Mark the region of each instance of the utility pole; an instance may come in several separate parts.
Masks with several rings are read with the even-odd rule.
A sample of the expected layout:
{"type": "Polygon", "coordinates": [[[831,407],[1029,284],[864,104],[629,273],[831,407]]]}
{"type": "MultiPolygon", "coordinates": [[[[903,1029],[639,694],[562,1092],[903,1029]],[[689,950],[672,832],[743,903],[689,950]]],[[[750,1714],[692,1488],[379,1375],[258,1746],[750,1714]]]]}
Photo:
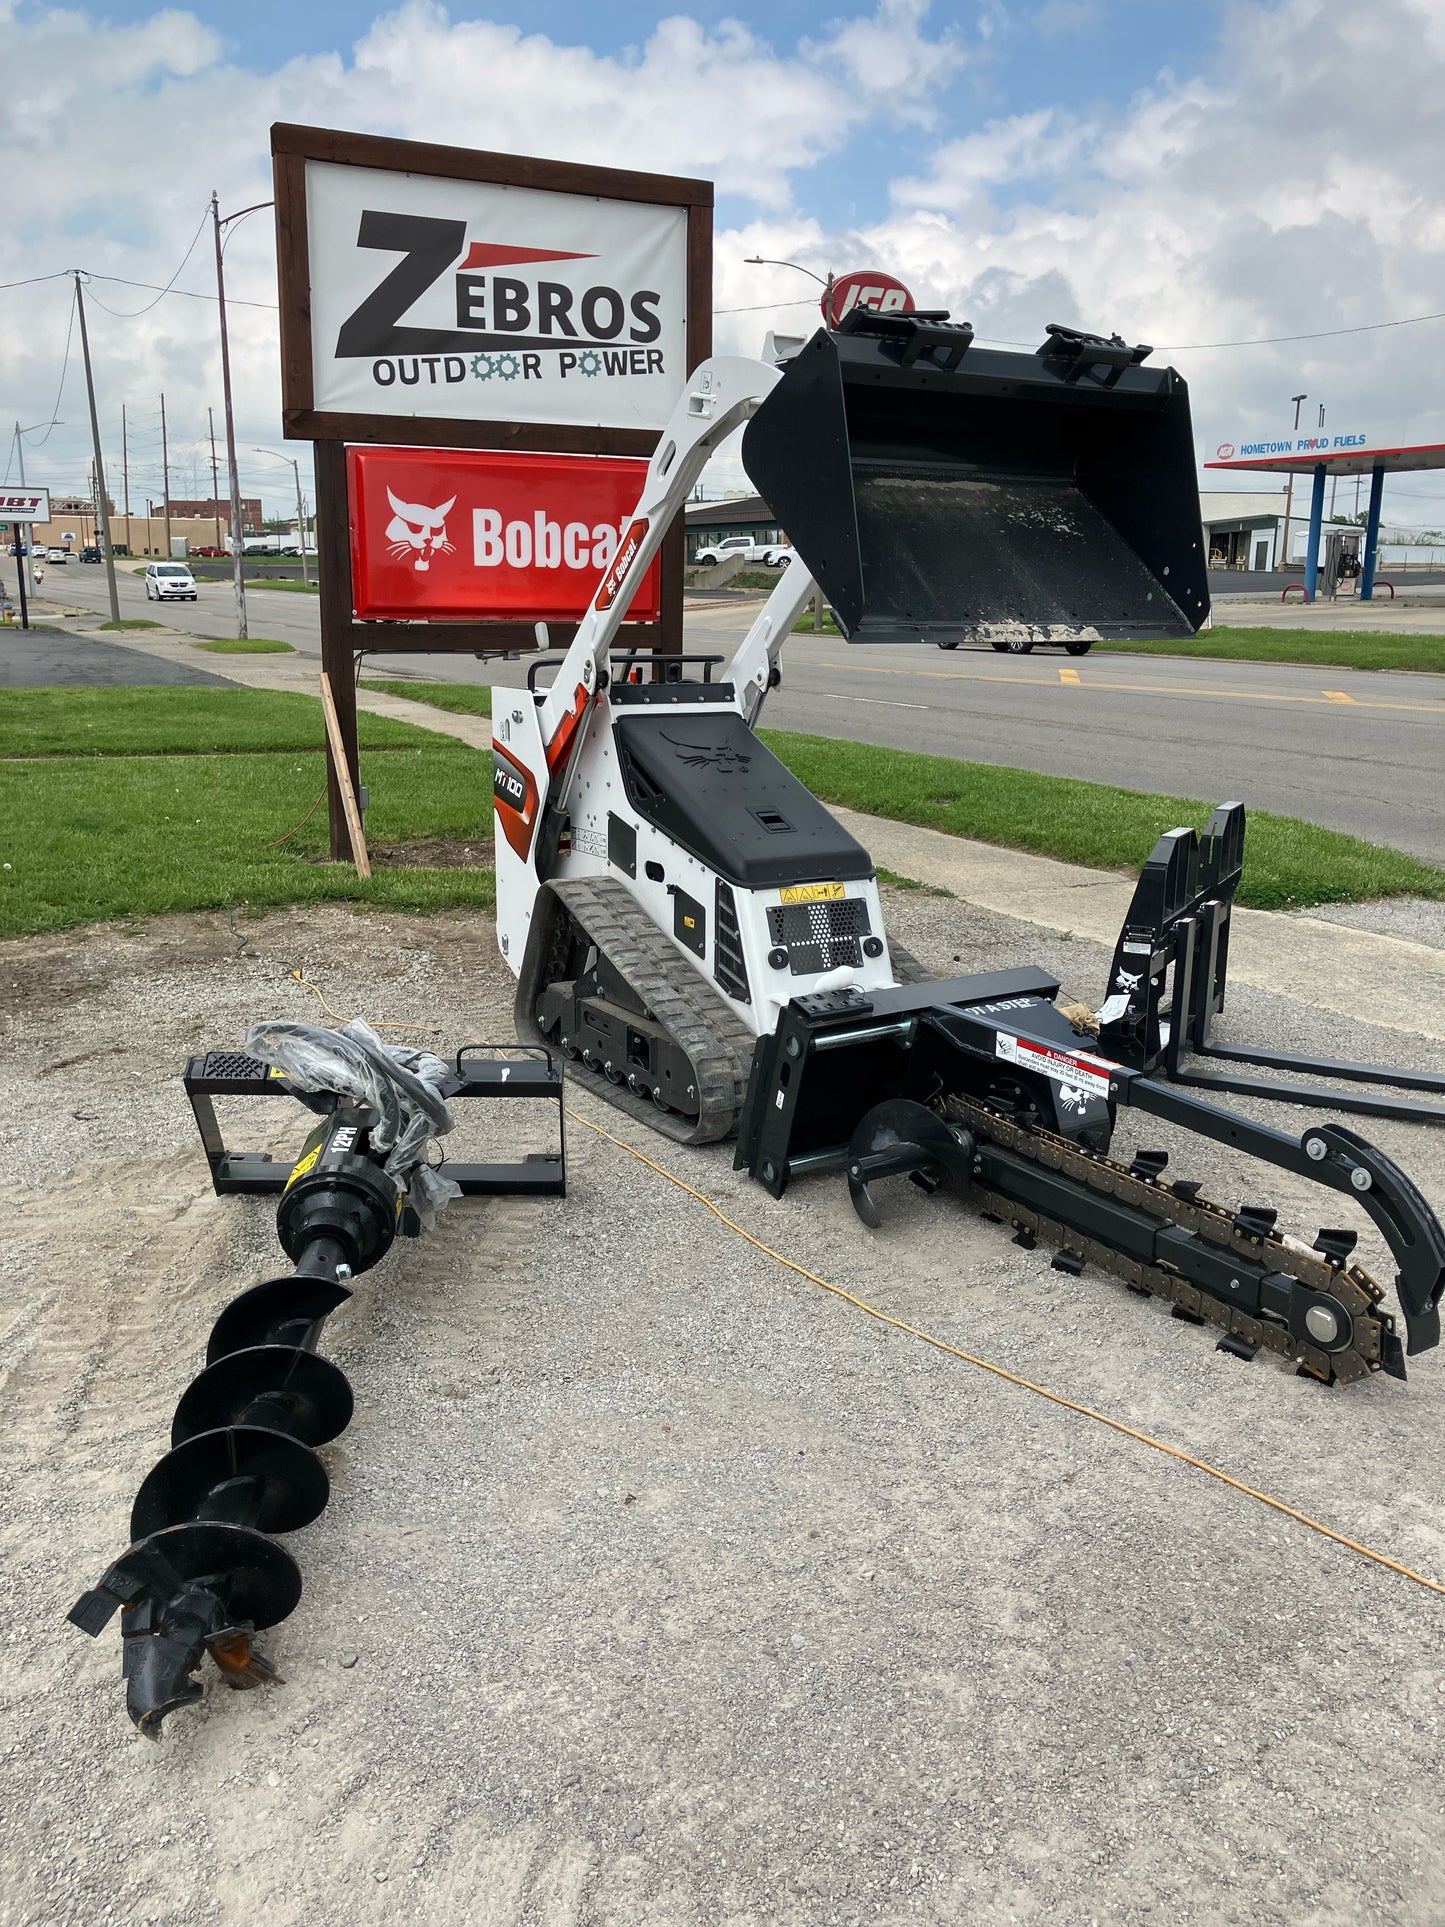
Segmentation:
{"type": "Polygon", "coordinates": [[[75,290],[87,387],[101,515],[98,531],[106,572],[111,619],[118,627],[121,620],[111,537],[98,416],[84,307],[81,274],[75,270],[75,290]]]}
{"type": "Polygon", "coordinates": [[[217,456],[214,426],[213,409],[208,406],[208,421],[210,438],[213,491],[213,508],[215,520],[216,547],[218,554],[223,552],[221,524],[217,456]]]}
{"type": "MultiPolygon", "coordinates": [[[[1279,566],[1283,569],[1287,567],[1290,559],[1289,544],[1294,473],[1292,468],[1288,474],[1281,558],[1279,566]]],[[[1308,398],[1306,394],[1300,394],[1291,398],[1294,404],[1294,433],[1298,432],[1301,403],[1308,398]]]]}
{"type": "Polygon", "coordinates": [[[126,531],[125,546],[128,554],[133,554],[130,520],[128,455],[128,439],[127,406],[122,404],[123,483],[124,514],[126,531]]]}
{"type": "Polygon", "coordinates": [[[165,556],[169,560],[172,554],[171,516],[171,504],[169,484],[168,450],[165,400],[163,392],[160,396],[160,415],[162,442],[163,476],[163,510],[165,541],[165,556]]]}
{"type": "MultiPolygon", "coordinates": [[[[33,573],[34,561],[34,524],[27,524],[22,535],[21,526],[16,523],[16,547],[25,551],[23,557],[17,556],[19,570],[25,576],[32,597],[38,592],[33,573]]],[[[15,440],[19,469],[19,481],[22,489],[27,485],[24,469],[23,434],[21,425],[17,419],[15,425],[15,440]]],[[[22,616],[23,626],[27,626],[24,607],[26,581],[21,583],[22,616]]]]}
{"type": "Polygon", "coordinates": [[[246,640],[248,633],[243,564],[243,541],[240,487],[237,461],[223,272],[222,224],[217,193],[213,190],[211,205],[213,221],[219,316],[223,393],[231,509],[231,536],[233,548],[233,582],[237,639],[246,640]]]}

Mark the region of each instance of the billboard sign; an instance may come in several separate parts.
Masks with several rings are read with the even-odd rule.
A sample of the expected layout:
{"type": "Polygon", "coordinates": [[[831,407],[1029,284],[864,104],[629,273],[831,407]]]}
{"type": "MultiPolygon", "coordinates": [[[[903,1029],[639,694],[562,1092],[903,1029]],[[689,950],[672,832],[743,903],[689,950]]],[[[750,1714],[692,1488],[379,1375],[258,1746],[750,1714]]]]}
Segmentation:
{"type": "MultiPolygon", "coordinates": [[[[353,447],[347,450],[353,605],[358,620],[575,622],[585,611],[600,580],[614,563],[646,478],[646,462],[635,458],[499,453],[401,447],[353,447]]],[[[628,612],[633,622],[657,621],[661,604],[659,563],[654,560],[628,612]]]]}
{"type": "Polygon", "coordinates": [[[664,425],[686,377],[687,214],[684,208],[588,198],[486,182],[447,180],[308,160],[306,190],[310,260],[313,405],[321,411],[463,419],[488,417],[657,431],[664,425]]]}
{"type": "Polygon", "coordinates": [[[51,518],[48,490],[43,488],[0,488],[0,522],[19,523],[48,523],[51,518]]]}
{"type": "Polygon", "coordinates": [[[415,443],[620,454],[650,453],[695,363],[710,349],[712,185],[703,181],[280,124],[273,127],[281,320],[283,413],[289,436],[376,443],[415,443]]]}

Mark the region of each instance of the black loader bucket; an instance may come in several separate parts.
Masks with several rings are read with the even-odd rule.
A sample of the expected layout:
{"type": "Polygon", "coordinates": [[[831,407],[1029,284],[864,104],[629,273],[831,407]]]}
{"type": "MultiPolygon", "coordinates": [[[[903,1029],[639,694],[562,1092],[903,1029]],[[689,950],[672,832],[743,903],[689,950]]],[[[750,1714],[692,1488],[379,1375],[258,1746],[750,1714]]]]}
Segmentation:
{"type": "Polygon", "coordinates": [[[849,642],[1057,641],[1192,635],[1209,612],[1187,386],[1173,370],[1138,365],[1149,350],[1052,326],[1036,354],[976,349],[971,328],[928,314],[877,316],[856,310],[838,333],[819,331],[791,361],[746,430],[742,454],[748,474],[827,597],[849,642]]]}

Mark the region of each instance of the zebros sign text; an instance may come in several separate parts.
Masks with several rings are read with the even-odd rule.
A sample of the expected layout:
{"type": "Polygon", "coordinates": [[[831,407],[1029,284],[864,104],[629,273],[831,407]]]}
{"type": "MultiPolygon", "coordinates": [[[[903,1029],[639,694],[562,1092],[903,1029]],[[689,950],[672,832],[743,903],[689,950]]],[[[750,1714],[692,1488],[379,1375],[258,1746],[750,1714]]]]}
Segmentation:
{"type": "MultiPolygon", "coordinates": [[[[354,609],[361,620],[466,620],[498,615],[526,621],[574,621],[584,613],[600,581],[619,559],[646,472],[646,463],[634,458],[473,452],[441,449],[351,447],[347,453],[354,609]]],[[[659,570],[654,561],[629,610],[630,621],[656,621],[660,605],[659,570]]]]}
{"type": "Polygon", "coordinates": [[[686,375],[687,214],[686,209],[307,160],[306,169],[314,407],[319,412],[410,415],[460,420],[497,419],[636,429],[662,428],[686,375]]]}

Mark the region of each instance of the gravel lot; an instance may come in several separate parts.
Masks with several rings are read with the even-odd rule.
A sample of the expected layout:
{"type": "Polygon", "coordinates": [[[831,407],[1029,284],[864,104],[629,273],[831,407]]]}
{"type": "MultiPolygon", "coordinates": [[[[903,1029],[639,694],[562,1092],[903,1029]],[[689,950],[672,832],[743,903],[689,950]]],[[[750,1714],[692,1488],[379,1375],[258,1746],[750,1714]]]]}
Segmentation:
{"type": "MultiPolygon", "coordinates": [[[[321,1521],[289,1541],[306,1575],[303,1603],[267,1644],[289,1684],[246,1696],[215,1689],[151,1746],[125,1720],[114,1629],[91,1644],[63,1616],[125,1542],[127,1510],[222,1303],[278,1266],[267,1205],[212,1197],[177,1077],[189,1050],[239,1043],[252,1017],[315,1011],[289,971],[309,970],[339,1011],[434,1022],[451,1039],[508,1035],[511,988],[483,917],[412,919],[327,908],[255,920],[188,917],[0,945],[0,1131],[10,1213],[0,1266],[6,1737],[0,1749],[0,1922],[539,1927],[824,1927],[824,1923],[1438,1923],[1445,1914],[1441,1804],[1445,1602],[1175,1463],[885,1328],[779,1267],[617,1148],[574,1126],[566,1202],[468,1204],[367,1276],[324,1343],[354,1380],[357,1418],[326,1455],[335,1489],[321,1521]]],[[[1419,1359],[1410,1378],[1328,1393],[1261,1356],[1248,1366],[1102,1277],[1066,1278],[954,1204],[891,1189],[881,1234],[863,1232],[837,1179],[800,1184],[779,1204],[732,1173],[726,1149],[682,1150],[619,1128],[780,1250],[938,1335],[1172,1440],[1428,1573],[1445,1571],[1438,1442],[1445,1417],[1445,1356],[1419,1359]]],[[[1097,1003],[1108,955],[933,896],[891,895],[897,935],[940,972],[1041,960],[1097,1003]]],[[[1235,1034],[1445,1067],[1419,1042],[1241,990],[1228,1016],[1235,1034]]],[[[1302,1235],[1351,1217],[1337,1197],[1188,1139],[1173,1164],[1223,1199],[1272,1202],[1302,1235]]],[[[1370,1126],[1445,1210],[1439,1134],[1370,1126]]],[[[594,1090],[576,1087],[577,1110],[612,1124],[594,1090]]],[[[1170,1141],[1123,1119],[1120,1146],[1170,1141]]]]}

